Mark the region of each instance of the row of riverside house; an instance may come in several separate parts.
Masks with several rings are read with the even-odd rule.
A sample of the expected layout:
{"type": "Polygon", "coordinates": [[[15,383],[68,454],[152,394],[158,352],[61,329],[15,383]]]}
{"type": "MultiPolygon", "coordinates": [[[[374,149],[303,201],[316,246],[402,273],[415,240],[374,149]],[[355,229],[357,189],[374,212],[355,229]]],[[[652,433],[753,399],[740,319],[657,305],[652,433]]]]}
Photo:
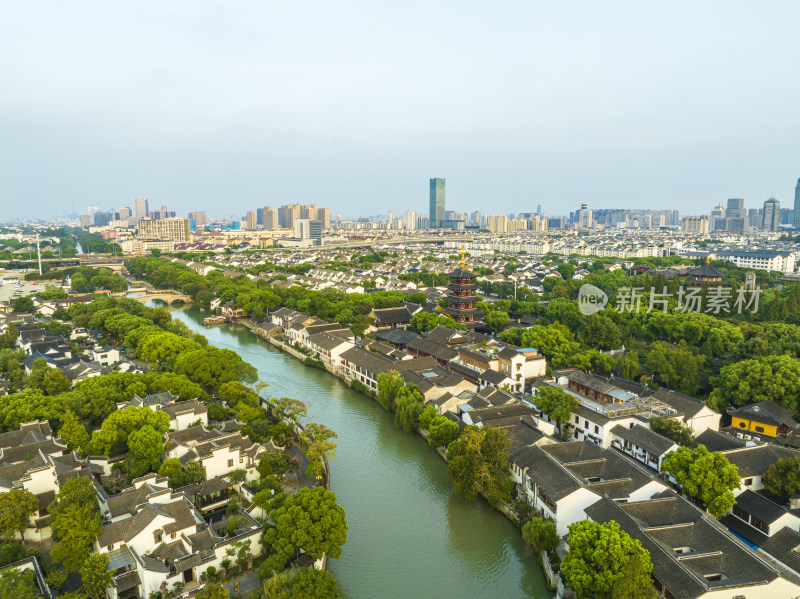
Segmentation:
{"type": "MultiPolygon", "coordinates": [[[[517,348],[475,331],[458,331],[441,327],[419,334],[406,327],[420,306],[408,303],[398,308],[374,309],[370,314],[370,334],[358,339],[349,328],[282,307],[254,327],[264,336],[280,335],[324,364],[326,369],[349,383],[356,381],[375,392],[379,374],[397,370],[408,384],[415,384],[428,404],[460,426],[493,426],[509,433],[511,472],[518,496],[555,523],[559,534],[565,540],[569,525],[580,520],[615,521],[650,552],[658,597],[683,599],[708,598],[787,598],[800,596],[800,501],[781,506],[763,492],[762,474],[782,457],[800,457],[789,443],[800,427],[791,414],[770,401],[749,405],[732,413],[733,425],[720,430],[722,417],[699,400],[667,389],[652,390],[637,383],[612,376],[603,377],[573,369],[559,370],[546,377],[546,359],[534,348],[517,348]],[[674,419],[691,428],[699,442],[712,451],[721,451],[739,470],[742,485],[734,509],[718,521],[672,491],[662,470],[664,458],[679,446],[650,429],[650,420],[656,416],[674,419]],[[559,431],[534,405],[533,396],[544,386],[556,386],[578,399],[578,407],[559,431]]],[[[571,591],[559,585],[559,595],[568,596],[571,591]]]]}

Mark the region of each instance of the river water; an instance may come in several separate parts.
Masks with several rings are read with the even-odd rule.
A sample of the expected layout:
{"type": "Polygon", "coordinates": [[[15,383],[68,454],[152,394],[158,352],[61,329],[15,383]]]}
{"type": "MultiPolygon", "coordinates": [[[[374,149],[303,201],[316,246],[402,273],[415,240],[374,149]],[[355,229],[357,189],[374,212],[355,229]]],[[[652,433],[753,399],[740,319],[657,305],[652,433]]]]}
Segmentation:
{"type": "Polygon", "coordinates": [[[193,307],[173,310],[172,315],[206,337],[212,345],[234,350],[257,369],[261,380],[270,384],[266,391],[272,396],[300,398],[308,407],[308,420],[325,425],[338,433],[338,452],[331,464],[332,489],[345,510],[350,530],[340,560],[329,560],[329,568],[348,599],[430,598],[435,599],[550,597],[535,555],[525,547],[515,526],[481,499],[470,502],[455,495],[448,480],[446,465],[418,434],[405,434],[394,427],[393,417],[372,400],[356,392],[327,372],[312,368],[274,348],[243,326],[204,328],[201,323],[204,314],[193,307]]]}

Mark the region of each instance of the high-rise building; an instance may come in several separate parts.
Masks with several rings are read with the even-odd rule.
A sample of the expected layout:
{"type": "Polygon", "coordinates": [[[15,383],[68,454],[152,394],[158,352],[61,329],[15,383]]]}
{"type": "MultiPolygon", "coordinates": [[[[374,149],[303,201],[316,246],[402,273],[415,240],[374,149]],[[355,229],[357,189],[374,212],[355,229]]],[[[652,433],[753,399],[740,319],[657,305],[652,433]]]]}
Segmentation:
{"type": "Polygon", "coordinates": [[[193,211],[188,214],[190,220],[195,220],[197,227],[202,227],[208,224],[208,220],[207,213],[203,211],[193,211]]]}
{"type": "Polygon", "coordinates": [[[711,212],[710,222],[709,225],[711,230],[725,230],[725,207],[718,205],[711,212]]]}
{"type": "Polygon", "coordinates": [[[298,204],[282,205],[279,210],[279,226],[285,228],[293,228],[295,220],[300,219],[301,215],[301,206],[298,204]]]}
{"type": "Polygon", "coordinates": [[[95,211],[93,217],[95,227],[96,226],[107,226],[113,220],[115,220],[115,213],[111,211],[95,211]]]}
{"type": "Polygon", "coordinates": [[[542,208],[541,204],[538,204],[537,206],[536,213],[538,216],[542,216],[542,208]]]}
{"type": "Polygon", "coordinates": [[[794,208],[793,215],[793,227],[796,229],[800,229],[800,180],[799,178],[795,190],[794,208]]]}
{"type": "Polygon", "coordinates": [[[580,209],[576,212],[575,217],[575,222],[576,228],[592,228],[592,211],[588,207],[587,203],[582,203],[580,209]]]}
{"type": "Polygon", "coordinates": [[[323,229],[330,229],[331,223],[330,208],[317,208],[316,220],[320,221],[323,229]]]}
{"type": "Polygon", "coordinates": [[[503,233],[509,231],[508,218],[506,215],[502,214],[503,215],[489,215],[487,218],[487,227],[491,233],[503,233]]]}
{"type": "Polygon", "coordinates": [[[91,225],[92,221],[92,217],[91,217],[87,214],[85,215],[80,215],[79,220],[80,218],[80,226],[83,228],[87,228],[91,225]]]}
{"type": "Polygon", "coordinates": [[[773,197],[764,202],[763,211],[763,215],[761,229],[765,231],[776,231],[779,229],[780,221],[780,204],[778,200],[773,197]]]}
{"type": "Polygon", "coordinates": [[[279,228],[279,216],[277,210],[270,206],[265,206],[262,210],[263,215],[262,219],[263,221],[262,223],[265,230],[274,230],[279,228]]]}
{"type": "Polygon", "coordinates": [[[405,222],[403,227],[408,230],[415,230],[417,227],[417,213],[411,210],[407,210],[404,218],[405,222]]]}
{"type": "Polygon", "coordinates": [[[134,204],[135,212],[135,216],[137,220],[147,217],[149,212],[148,203],[148,199],[135,199],[134,204]]]}
{"type": "Polygon", "coordinates": [[[474,211],[471,216],[471,223],[476,225],[480,225],[481,221],[481,215],[479,211],[474,211]]]}
{"type": "Polygon", "coordinates": [[[699,216],[697,217],[683,217],[681,224],[681,229],[683,233],[702,234],[709,232],[709,218],[706,216],[699,216]]]}
{"type": "Polygon", "coordinates": [[[727,200],[727,208],[725,214],[725,218],[741,218],[745,216],[744,211],[744,199],[740,198],[733,198],[727,200]]]}
{"type": "Polygon", "coordinates": [[[256,211],[247,211],[246,218],[246,226],[247,230],[256,230],[257,226],[257,216],[256,211]]]}
{"type": "Polygon", "coordinates": [[[191,241],[190,226],[189,219],[171,217],[173,218],[159,219],[144,218],[138,222],[138,236],[144,239],[166,239],[178,242],[191,241]]]}
{"type": "Polygon", "coordinates": [[[390,229],[394,220],[395,216],[394,215],[394,210],[389,210],[388,213],[387,222],[389,223],[390,229]]]}
{"type": "Polygon", "coordinates": [[[128,207],[122,207],[119,211],[119,220],[127,220],[131,215],[131,209],[128,207]]]}
{"type": "Polygon", "coordinates": [[[430,181],[430,196],[429,225],[431,229],[439,229],[443,220],[445,220],[445,178],[432,178],[430,181]]]}

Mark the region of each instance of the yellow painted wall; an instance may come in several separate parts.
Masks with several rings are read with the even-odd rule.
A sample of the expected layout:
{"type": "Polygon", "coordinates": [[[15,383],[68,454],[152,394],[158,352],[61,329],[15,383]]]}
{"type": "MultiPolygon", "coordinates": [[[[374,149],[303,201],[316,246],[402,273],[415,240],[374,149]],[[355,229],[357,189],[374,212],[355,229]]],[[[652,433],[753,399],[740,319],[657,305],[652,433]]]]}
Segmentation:
{"type": "Polygon", "coordinates": [[[742,418],[733,416],[732,421],[732,427],[736,429],[745,430],[759,434],[763,434],[774,437],[777,436],[777,426],[760,423],[742,418]],[[763,428],[763,431],[756,431],[756,426],[763,428]]]}

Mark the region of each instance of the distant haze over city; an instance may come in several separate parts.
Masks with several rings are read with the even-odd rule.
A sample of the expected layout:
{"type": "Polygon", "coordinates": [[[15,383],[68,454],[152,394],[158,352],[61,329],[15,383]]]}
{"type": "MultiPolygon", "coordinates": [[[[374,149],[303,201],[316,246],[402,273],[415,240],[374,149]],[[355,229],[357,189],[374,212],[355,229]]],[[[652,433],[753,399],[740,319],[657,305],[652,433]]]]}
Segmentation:
{"type": "Polygon", "coordinates": [[[800,4],[789,0],[765,5],[746,2],[607,3],[555,4],[518,2],[505,4],[405,2],[386,7],[367,2],[225,3],[17,3],[1,19],[3,92],[0,96],[0,133],[4,150],[0,168],[0,219],[49,217],[131,205],[139,197],[184,216],[191,210],[238,215],[264,205],[316,204],[350,217],[413,211],[428,214],[430,177],[447,178],[447,210],[489,213],[529,213],[541,204],[544,214],[566,215],[580,207],[678,210],[682,214],[706,214],[729,198],[744,198],[747,208],[759,208],[772,196],[791,209],[800,168],[796,33],[800,4]]]}

